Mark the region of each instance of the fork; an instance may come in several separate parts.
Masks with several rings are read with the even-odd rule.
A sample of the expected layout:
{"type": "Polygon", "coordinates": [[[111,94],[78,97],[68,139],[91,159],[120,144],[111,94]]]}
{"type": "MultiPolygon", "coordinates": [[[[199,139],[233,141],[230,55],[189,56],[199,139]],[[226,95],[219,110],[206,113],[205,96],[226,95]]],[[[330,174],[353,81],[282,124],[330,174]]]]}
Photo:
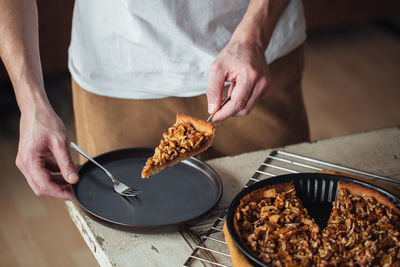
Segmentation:
{"type": "Polygon", "coordinates": [[[74,149],[80,154],[103,170],[112,181],[114,185],[114,190],[119,194],[123,196],[130,197],[134,197],[141,193],[142,191],[131,188],[116,179],[110,172],[97,162],[88,155],[77,145],[73,142],[70,142],[70,146],[74,149]]]}

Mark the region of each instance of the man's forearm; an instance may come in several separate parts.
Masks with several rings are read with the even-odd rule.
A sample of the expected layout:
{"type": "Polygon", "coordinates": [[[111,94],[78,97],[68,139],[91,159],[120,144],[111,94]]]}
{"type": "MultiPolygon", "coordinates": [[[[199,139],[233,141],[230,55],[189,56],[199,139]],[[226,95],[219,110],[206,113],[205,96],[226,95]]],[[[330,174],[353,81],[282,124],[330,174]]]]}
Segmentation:
{"type": "Polygon", "coordinates": [[[254,46],[254,48],[258,48],[265,52],[270,40],[275,27],[280,17],[290,0],[251,0],[244,16],[234,33],[231,40],[250,44],[254,46]]]}
{"type": "Polygon", "coordinates": [[[36,3],[34,0],[0,0],[0,56],[6,67],[14,88],[18,104],[22,113],[26,111],[29,112],[38,107],[50,107],[44,90],[42,73],[39,53],[38,30],[38,21],[36,3]]]}

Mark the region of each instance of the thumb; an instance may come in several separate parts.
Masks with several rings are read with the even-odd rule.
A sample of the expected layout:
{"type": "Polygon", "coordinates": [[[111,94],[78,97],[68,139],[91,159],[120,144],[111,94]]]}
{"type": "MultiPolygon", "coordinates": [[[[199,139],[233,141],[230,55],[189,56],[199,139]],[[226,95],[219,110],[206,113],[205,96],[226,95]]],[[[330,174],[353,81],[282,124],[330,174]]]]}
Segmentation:
{"type": "Polygon", "coordinates": [[[51,151],[57,163],[61,173],[65,181],[71,184],[77,183],[79,179],[75,166],[72,160],[70,155],[69,150],[67,143],[64,144],[59,146],[58,146],[51,151]]]}
{"type": "Polygon", "coordinates": [[[217,69],[212,67],[210,73],[209,77],[208,86],[206,93],[208,104],[208,113],[210,114],[214,114],[219,108],[220,104],[222,100],[222,94],[224,87],[225,77],[226,79],[224,72],[221,71],[221,69],[217,69]]]}

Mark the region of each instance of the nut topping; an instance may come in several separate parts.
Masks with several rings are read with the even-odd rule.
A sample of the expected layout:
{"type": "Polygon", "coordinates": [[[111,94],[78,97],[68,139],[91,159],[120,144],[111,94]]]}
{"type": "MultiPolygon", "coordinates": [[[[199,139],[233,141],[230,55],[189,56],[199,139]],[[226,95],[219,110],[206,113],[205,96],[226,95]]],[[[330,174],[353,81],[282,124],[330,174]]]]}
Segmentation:
{"type": "Polygon", "coordinates": [[[378,202],[374,197],[353,195],[346,189],[339,191],[337,199],[333,204],[333,209],[326,228],[321,229],[309,215],[293,189],[280,192],[275,188],[269,188],[262,192],[262,199],[247,197],[243,198],[236,211],[235,218],[240,237],[242,242],[254,256],[271,266],[400,266],[400,216],[392,209],[378,202]]]}
{"type": "Polygon", "coordinates": [[[210,134],[202,132],[197,131],[190,123],[177,123],[169,128],[168,131],[162,134],[163,139],[161,139],[160,144],[155,150],[154,156],[148,159],[144,168],[144,170],[149,168],[153,165],[161,165],[176,158],[181,154],[194,150],[198,148],[210,138],[210,134]]]}
{"type": "Polygon", "coordinates": [[[300,200],[296,197],[294,189],[282,192],[278,192],[274,187],[263,192],[263,199],[256,203],[253,201],[246,203],[242,202],[239,206],[236,216],[237,221],[242,233],[243,241],[255,256],[271,266],[308,266],[312,263],[313,255],[317,250],[318,241],[313,241],[311,237],[318,227],[313,220],[309,217],[300,200]]]}

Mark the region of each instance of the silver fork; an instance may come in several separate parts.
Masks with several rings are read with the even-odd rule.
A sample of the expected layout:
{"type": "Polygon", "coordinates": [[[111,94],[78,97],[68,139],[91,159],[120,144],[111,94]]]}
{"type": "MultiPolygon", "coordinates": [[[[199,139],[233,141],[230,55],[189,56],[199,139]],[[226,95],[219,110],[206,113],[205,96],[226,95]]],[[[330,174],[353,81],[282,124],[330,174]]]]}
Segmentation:
{"type": "Polygon", "coordinates": [[[114,190],[118,193],[123,196],[132,197],[136,196],[140,193],[142,192],[142,191],[131,188],[114,178],[114,177],[110,172],[97,162],[88,155],[80,148],[74,142],[70,142],[70,146],[87,159],[89,160],[96,165],[105,172],[112,181],[114,185],[114,190]]]}

